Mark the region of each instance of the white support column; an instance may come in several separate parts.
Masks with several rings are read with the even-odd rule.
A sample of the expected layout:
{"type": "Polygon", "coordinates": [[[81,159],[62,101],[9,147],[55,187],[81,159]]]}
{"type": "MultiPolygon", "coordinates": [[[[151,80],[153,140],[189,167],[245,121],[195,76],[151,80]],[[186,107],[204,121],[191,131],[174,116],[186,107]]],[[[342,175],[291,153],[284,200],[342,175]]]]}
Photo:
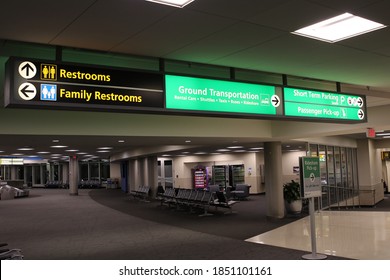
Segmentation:
{"type": "Polygon", "coordinates": [[[158,180],[158,161],[156,156],[152,156],[147,158],[147,183],[150,187],[151,189],[151,193],[152,197],[155,197],[157,192],[158,180]]]}
{"type": "Polygon", "coordinates": [[[356,142],[358,143],[357,149],[358,171],[358,175],[360,195],[360,201],[361,205],[365,205],[372,206],[381,201],[384,197],[383,185],[381,181],[382,177],[382,168],[381,164],[380,151],[375,148],[374,140],[368,139],[360,139],[356,142]]]}
{"type": "Polygon", "coordinates": [[[69,160],[69,194],[72,195],[78,195],[78,176],[79,178],[78,170],[79,170],[78,166],[78,162],[77,157],[70,157],[69,160]]]}
{"type": "Polygon", "coordinates": [[[264,161],[265,163],[264,168],[266,197],[267,209],[267,216],[273,218],[277,218],[279,219],[285,217],[285,209],[283,196],[282,159],[282,155],[281,142],[265,142],[264,145],[264,161]]]}

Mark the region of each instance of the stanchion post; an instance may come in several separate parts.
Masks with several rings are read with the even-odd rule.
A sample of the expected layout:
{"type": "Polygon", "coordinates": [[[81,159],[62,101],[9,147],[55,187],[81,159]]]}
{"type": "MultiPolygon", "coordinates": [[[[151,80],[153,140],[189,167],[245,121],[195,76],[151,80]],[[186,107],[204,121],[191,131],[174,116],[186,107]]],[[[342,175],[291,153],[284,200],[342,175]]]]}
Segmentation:
{"type": "Polygon", "coordinates": [[[311,241],[312,253],[310,254],[306,254],[302,256],[303,259],[314,260],[320,260],[325,259],[328,257],[325,255],[321,254],[317,254],[316,234],[315,217],[314,201],[314,197],[309,198],[309,209],[310,219],[311,237],[311,241]]]}

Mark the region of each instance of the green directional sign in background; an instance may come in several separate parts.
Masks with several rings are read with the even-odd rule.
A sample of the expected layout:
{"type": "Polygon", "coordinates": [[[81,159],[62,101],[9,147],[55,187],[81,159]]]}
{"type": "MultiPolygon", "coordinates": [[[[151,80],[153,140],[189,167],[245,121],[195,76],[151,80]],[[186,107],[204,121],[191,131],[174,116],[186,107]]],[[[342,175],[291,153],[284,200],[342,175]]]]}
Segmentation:
{"type": "Polygon", "coordinates": [[[365,98],[362,96],[342,94],[327,92],[309,90],[305,89],[291,88],[286,87],[284,90],[284,103],[285,115],[289,116],[307,118],[316,118],[340,120],[351,121],[366,121],[366,109],[365,98]]]}
{"type": "Polygon", "coordinates": [[[320,166],[319,157],[300,157],[301,183],[302,190],[302,194],[303,198],[318,197],[322,195],[321,185],[320,170],[320,166]]]}

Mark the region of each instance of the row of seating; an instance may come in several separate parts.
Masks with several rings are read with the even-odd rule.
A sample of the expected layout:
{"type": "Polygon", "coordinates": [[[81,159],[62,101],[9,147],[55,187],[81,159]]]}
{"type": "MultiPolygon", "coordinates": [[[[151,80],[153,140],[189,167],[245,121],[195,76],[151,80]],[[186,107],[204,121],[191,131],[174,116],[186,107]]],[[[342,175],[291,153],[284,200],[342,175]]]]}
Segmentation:
{"type": "Polygon", "coordinates": [[[215,207],[216,210],[219,207],[225,208],[229,210],[229,213],[232,213],[232,206],[238,201],[232,201],[228,200],[223,192],[211,192],[202,190],[194,189],[185,189],[181,188],[177,189],[171,188],[167,188],[164,193],[158,193],[157,198],[161,201],[161,205],[174,206],[177,208],[181,208],[188,209],[192,212],[196,209],[200,209],[204,212],[199,216],[205,216],[212,215],[208,212],[210,207],[215,207]]]}
{"type": "Polygon", "coordinates": [[[147,198],[149,196],[150,188],[149,186],[139,186],[138,189],[130,191],[129,194],[132,197],[136,199],[142,200],[144,201],[148,201],[147,198]]]}
{"type": "MultiPolygon", "coordinates": [[[[25,257],[22,254],[22,250],[20,249],[16,249],[2,248],[4,249],[0,249],[0,260],[21,260],[25,257]]],[[[0,243],[0,247],[4,247],[9,245],[6,243],[0,243]]]]}
{"type": "Polygon", "coordinates": [[[47,181],[45,185],[45,188],[69,188],[69,184],[66,182],[54,180],[52,181],[47,181]]]}
{"type": "Polygon", "coordinates": [[[78,185],[78,188],[86,188],[90,189],[99,188],[101,187],[101,182],[98,180],[81,180],[78,185]]]}

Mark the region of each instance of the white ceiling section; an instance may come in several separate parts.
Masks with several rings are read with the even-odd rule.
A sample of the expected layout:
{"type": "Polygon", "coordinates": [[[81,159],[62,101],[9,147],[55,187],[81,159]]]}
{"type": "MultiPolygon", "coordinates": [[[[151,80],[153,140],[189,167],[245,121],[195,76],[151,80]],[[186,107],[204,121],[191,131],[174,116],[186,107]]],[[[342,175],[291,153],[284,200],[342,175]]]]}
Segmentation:
{"type": "Polygon", "coordinates": [[[390,24],[390,2],[382,0],[337,1],[297,0],[197,0],[182,8],[176,8],[142,0],[86,0],[54,1],[40,0],[32,1],[15,0],[2,2],[0,13],[0,38],[13,40],[82,48],[96,50],[165,58],[286,74],[388,89],[390,84],[387,73],[390,65],[390,29],[386,28],[333,44],[329,44],[293,35],[290,32],[324,19],[348,12],[386,25],[390,24]]]}
{"type": "Polygon", "coordinates": [[[373,20],[386,25],[390,25],[390,2],[382,0],[350,1],[284,0],[197,0],[182,8],[176,8],[142,0],[84,0],[56,1],[38,0],[34,1],[14,0],[1,2],[0,19],[0,38],[13,40],[74,47],[95,50],[166,58],[287,74],[381,88],[390,88],[390,81],[385,70],[390,68],[390,29],[386,28],[333,44],[298,37],[289,33],[320,20],[348,12],[373,20]]]}
{"type": "MultiPolygon", "coordinates": [[[[386,93],[375,96],[383,98],[383,103],[374,97],[375,104],[384,105],[390,96],[390,27],[332,44],[290,34],[295,30],[314,23],[346,12],[390,26],[390,1],[380,0],[242,0],[197,0],[182,8],[161,5],[143,0],[70,0],[64,1],[42,0],[13,0],[0,2],[0,39],[62,46],[109,52],[179,60],[255,70],[344,83],[368,88],[373,92],[386,93]]],[[[364,93],[370,95],[370,90],[364,93]]]]}

